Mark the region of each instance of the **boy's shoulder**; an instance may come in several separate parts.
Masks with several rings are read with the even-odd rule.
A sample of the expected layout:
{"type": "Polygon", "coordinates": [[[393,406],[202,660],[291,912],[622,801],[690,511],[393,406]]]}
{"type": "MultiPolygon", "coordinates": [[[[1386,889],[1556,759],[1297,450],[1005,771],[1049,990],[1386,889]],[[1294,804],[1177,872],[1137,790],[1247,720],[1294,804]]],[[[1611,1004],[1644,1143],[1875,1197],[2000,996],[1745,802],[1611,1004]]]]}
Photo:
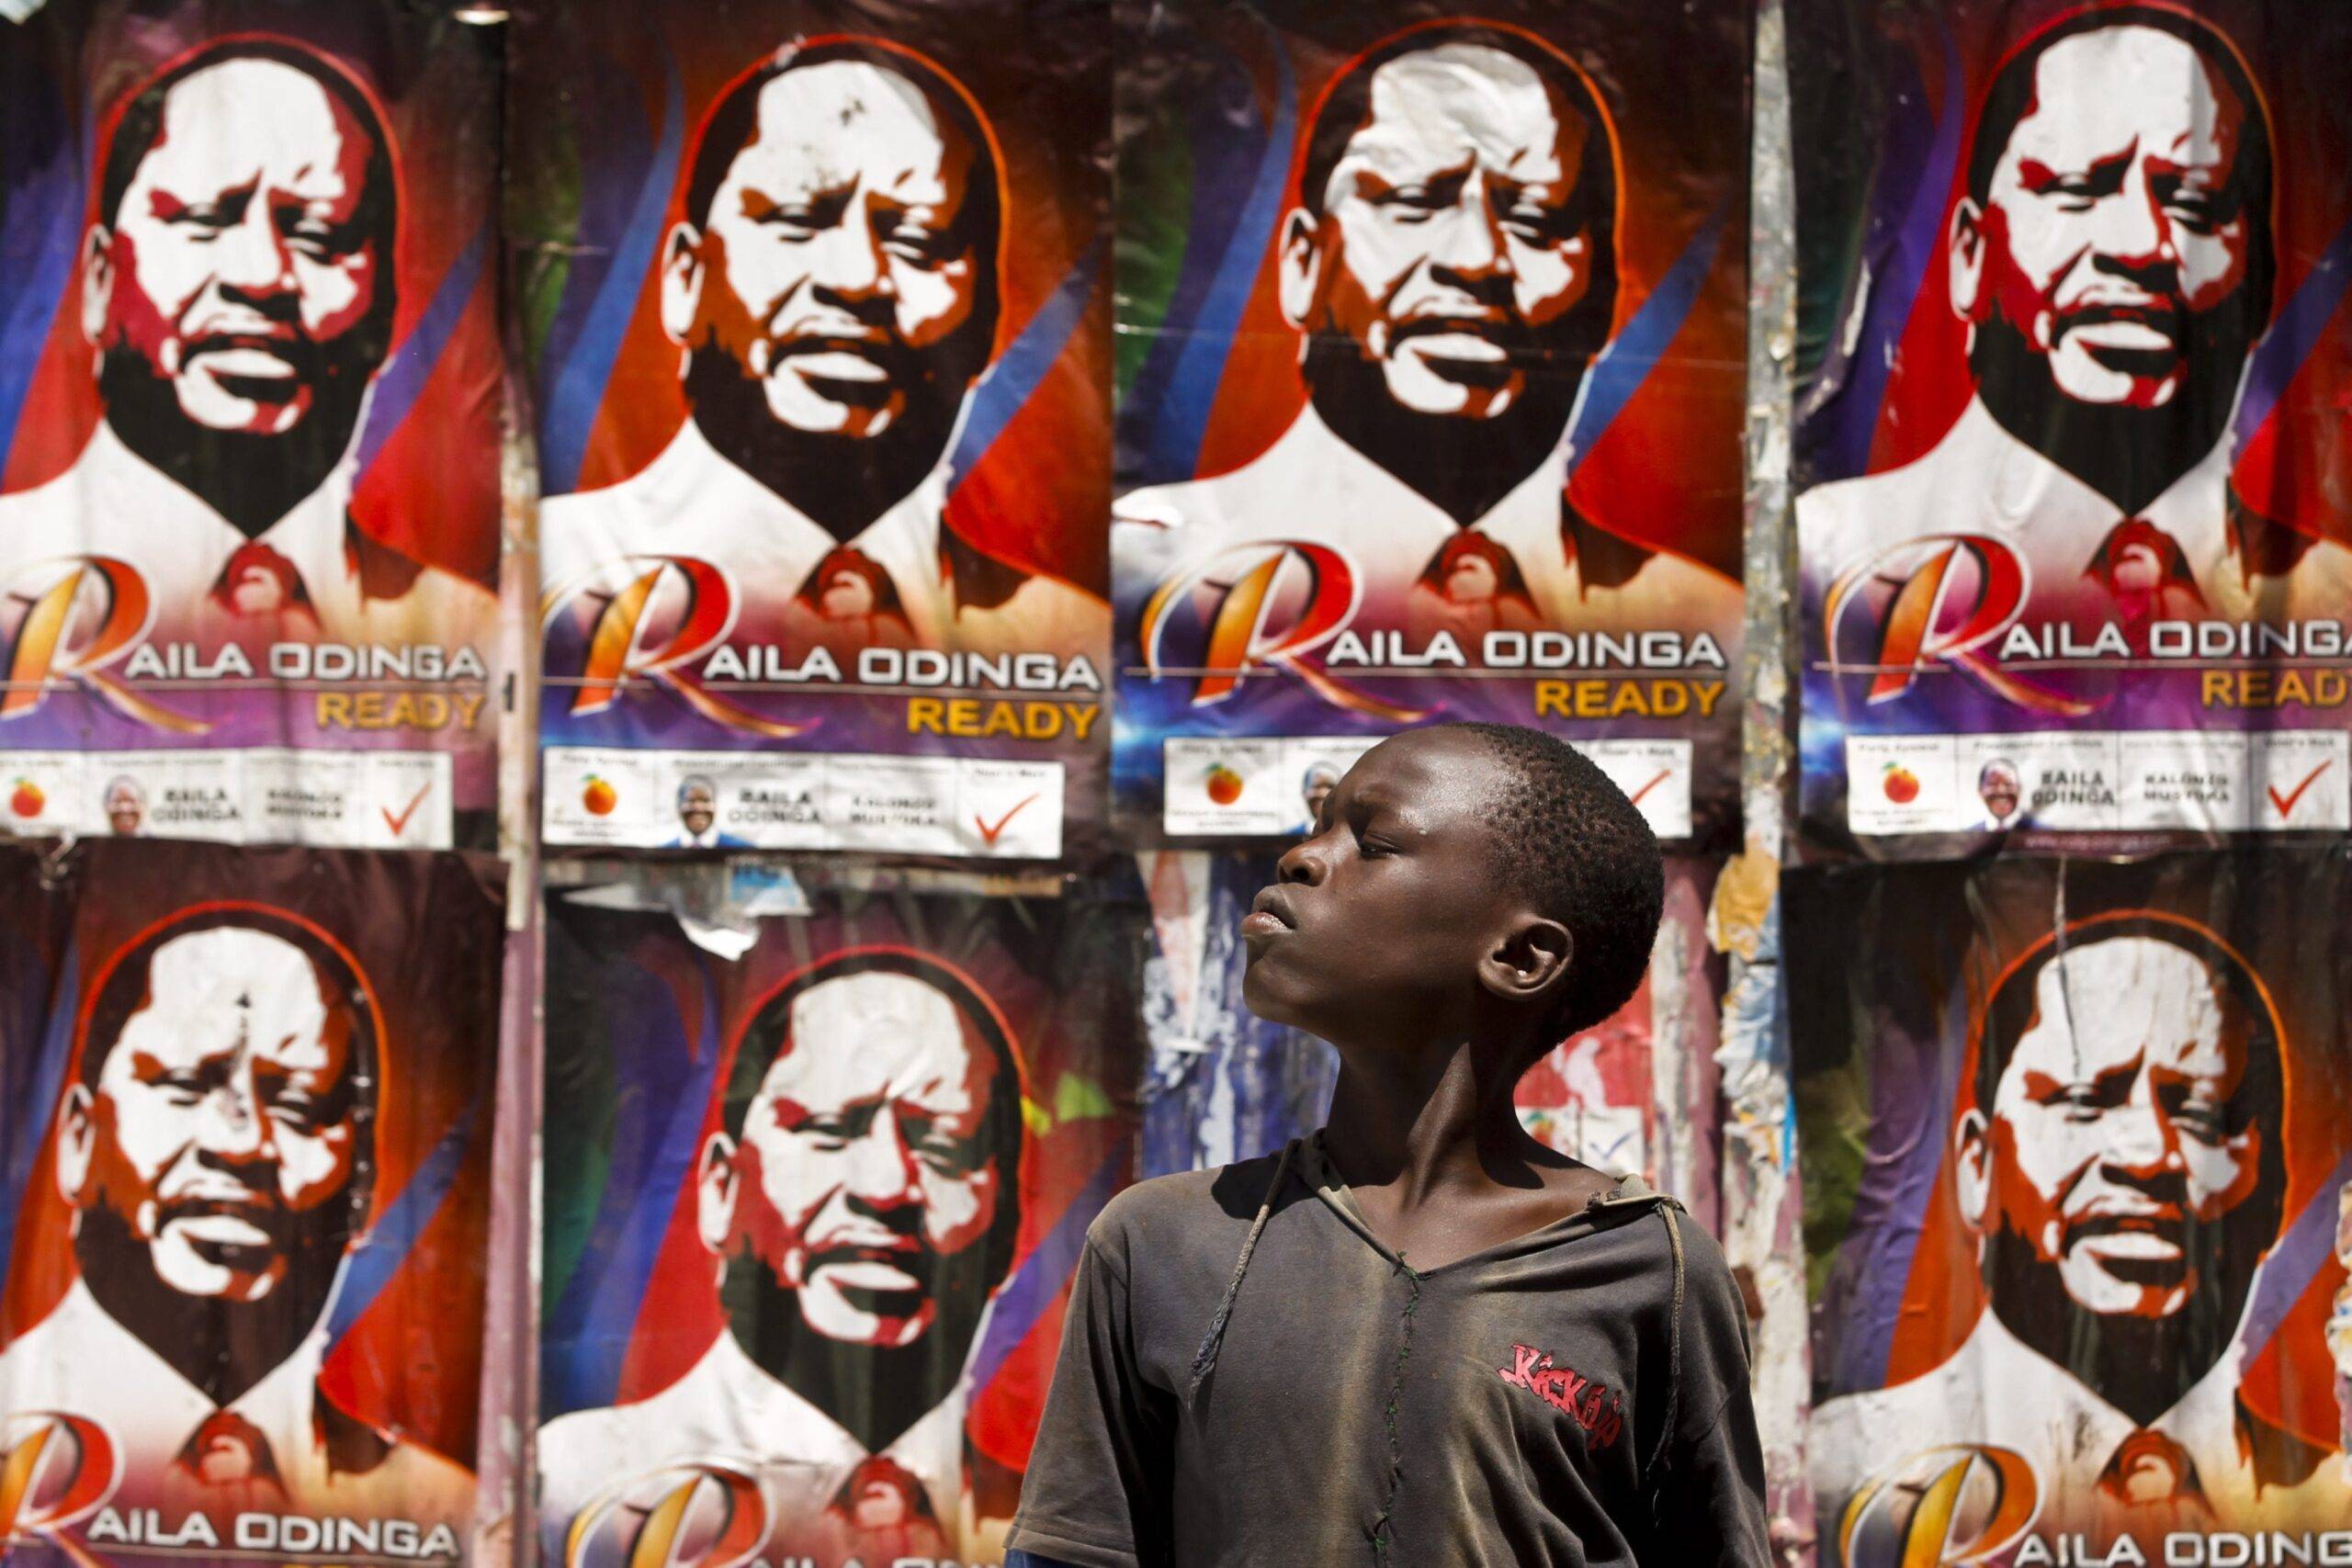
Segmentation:
{"type": "Polygon", "coordinates": [[[1089,1227],[1089,1243],[1118,1262],[1148,1247],[1161,1253],[1193,1244],[1238,1245],[1250,1227],[1273,1180],[1278,1155],[1272,1155],[1220,1167],[1171,1173],[1137,1182],[1115,1195],[1089,1227]]]}
{"type": "Polygon", "coordinates": [[[1747,1298],[1718,1239],[1675,1199],[1657,1192],[1633,1177],[1594,1204],[1604,1223],[1633,1254],[1623,1263],[1627,1281],[1637,1281],[1642,1297],[1668,1311],[1676,1301],[1699,1322],[1718,1324],[1729,1334],[1744,1337],[1747,1298]]]}

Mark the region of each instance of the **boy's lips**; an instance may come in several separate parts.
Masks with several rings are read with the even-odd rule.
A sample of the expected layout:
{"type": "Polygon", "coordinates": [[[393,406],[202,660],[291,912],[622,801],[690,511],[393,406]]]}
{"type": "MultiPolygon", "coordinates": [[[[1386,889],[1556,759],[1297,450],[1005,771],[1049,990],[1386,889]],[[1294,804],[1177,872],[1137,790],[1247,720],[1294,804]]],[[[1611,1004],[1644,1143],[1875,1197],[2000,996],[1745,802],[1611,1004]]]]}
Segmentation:
{"type": "Polygon", "coordinates": [[[1277,886],[1261,889],[1253,901],[1251,911],[1240,921],[1240,932],[1245,937],[1266,937],[1296,930],[1296,920],[1283,888],[1277,886]]]}

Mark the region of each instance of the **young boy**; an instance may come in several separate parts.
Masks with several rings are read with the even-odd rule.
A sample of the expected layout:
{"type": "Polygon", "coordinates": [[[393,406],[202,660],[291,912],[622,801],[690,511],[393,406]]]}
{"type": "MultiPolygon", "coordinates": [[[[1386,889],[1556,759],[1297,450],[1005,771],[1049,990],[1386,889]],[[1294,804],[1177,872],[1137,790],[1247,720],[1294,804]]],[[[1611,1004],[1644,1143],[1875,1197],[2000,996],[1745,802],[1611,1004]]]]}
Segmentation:
{"type": "Polygon", "coordinates": [[[1413,730],[1373,748],[1341,780],[1243,923],[1250,1010],[1331,1041],[1343,1063],[1328,1126],[1272,1157],[1141,1183],[1114,1201],[1091,1228],[1010,1546],[1039,1562],[1091,1568],[1216,1565],[1712,1565],[1769,1562],[1741,1300],[1717,1247],[1668,1199],[1554,1153],[1522,1131],[1511,1104],[1515,1082],[1552,1044],[1622,1007],[1642,978],[1661,912],[1661,866],[1654,840],[1632,804],[1591,762],[1555,738],[1514,727],[1463,724],[1413,730]]]}

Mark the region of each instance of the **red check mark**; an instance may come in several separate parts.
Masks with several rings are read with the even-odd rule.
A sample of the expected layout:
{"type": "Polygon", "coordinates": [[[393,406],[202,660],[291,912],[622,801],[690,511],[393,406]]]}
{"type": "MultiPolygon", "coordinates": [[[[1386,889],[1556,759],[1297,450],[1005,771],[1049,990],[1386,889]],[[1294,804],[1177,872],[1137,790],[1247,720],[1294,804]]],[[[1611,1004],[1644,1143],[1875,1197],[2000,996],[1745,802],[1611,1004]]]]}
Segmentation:
{"type": "Polygon", "coordinates": [[[379,810],[392,835],[396,838],[401,834],[432,787],[430,782],[419,790],[404,808],[396,815],[390,807],[379,807],[379,810]]]}
{"type": "Polygon", "coordinates": [[[991,826],[976,813],[975,825],[987,846],[993,847],[1012,818],[1040,796],[1038,792],[1025,797],[1008,810],[991,826]]]}
{"type": "Polygon", "coordinates": [[[1638,806],[1645,797],[1661,784],[1666,782],[1671,775],[1671,770],[1660,772],[1653,778],[1629,795],[1630,803],[1638,806]]]}
{"type": "Polygon", "coordinates": [[[2332,764],[2332,759],[2319,764],[2287,794],[2283,797],[2275,786],[2267,786],[2267,794],[2283,820],[2290,817],[2293,807],[2305,793],[2332,764]]]}

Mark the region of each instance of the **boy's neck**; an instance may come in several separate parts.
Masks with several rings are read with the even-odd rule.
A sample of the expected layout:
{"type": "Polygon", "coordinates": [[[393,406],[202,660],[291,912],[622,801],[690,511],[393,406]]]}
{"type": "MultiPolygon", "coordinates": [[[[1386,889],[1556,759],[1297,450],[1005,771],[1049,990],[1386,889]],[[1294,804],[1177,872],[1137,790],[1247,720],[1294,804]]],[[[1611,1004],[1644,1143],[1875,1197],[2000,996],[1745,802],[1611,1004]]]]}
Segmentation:
{"type": "Polygon", "coordinates": [[[1530,1136],[1518,1120],[1512,1098],[1526,1048],[1518,1042],[1473,1036],[1412,1049],[1384,1048],[1361,1052],[1345,1049],[1325,1134],[1326,1148],[1339,1175],[1355,1191],[1383,1191],[1386,1204],[1403,1212],[1497,1188],[1529,1188],[1544,1184],[1541,1167],[1571,1164],[1530,1136]]]}
{"type": "Polygon", "coordinates": [[[1520,1068],[1529,1061],[1531,1042],[1481,1031],[1451,1045],[1419,1051],[1352,1051],[1341,1045],[1342,1067],[1324,1139],[1329,1164],[1347,1186],[1363,1223],[1383,1246],[1415,1270],[1436,1269],[1540,1230],[1582,1208],[1612,1185],[1607,1176],[1538,1142],[1521,1126],[1511,1100],[1520,1068]]]}

